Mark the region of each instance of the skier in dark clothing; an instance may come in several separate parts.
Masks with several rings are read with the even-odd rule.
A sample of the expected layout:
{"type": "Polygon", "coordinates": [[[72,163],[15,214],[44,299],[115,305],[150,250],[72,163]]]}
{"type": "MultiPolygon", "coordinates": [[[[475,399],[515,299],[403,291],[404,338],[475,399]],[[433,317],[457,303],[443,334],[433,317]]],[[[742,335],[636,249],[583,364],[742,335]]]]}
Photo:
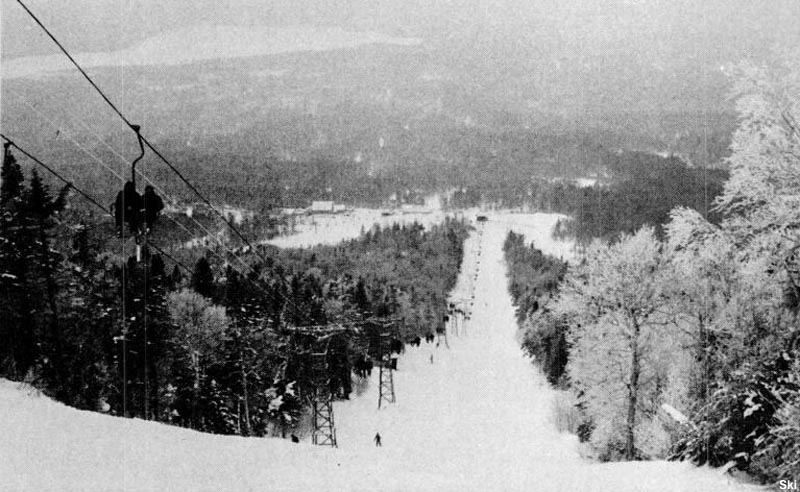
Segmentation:
{"type": "Polygon", "coordinates": [[[138,234],[141,219],[142,197],[138,193],[133,182],[129,181],[124,184],[124,189],[118,193],[113,207],[117,233],[121,237],[123,223],[127,223],[132,234],[138,234]]]}
{"type": "Polygon", "coordinates": [[[148,232],[157,220],[164,207],[163,201],[155,192],[153,187],[147,184],[143,197],[144,218],[146,230],[148,232]]]}
{"type": "Polygon", "coordinates": [[[379,433],[376,433],[374,440],[376,447],[382,447],[381,441],[381,437],[379,433]]]}

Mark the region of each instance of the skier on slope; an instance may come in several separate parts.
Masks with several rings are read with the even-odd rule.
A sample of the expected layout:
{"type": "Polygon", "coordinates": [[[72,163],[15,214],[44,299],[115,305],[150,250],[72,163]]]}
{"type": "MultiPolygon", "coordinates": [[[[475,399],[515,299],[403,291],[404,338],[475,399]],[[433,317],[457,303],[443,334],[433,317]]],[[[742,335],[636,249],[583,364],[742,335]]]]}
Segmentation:
{"type": "Polygon", "coordinates": [[[376,435],[374,436],[374,440],[376,447],[382,447],[380,434],[376,432],[376,435]]]}

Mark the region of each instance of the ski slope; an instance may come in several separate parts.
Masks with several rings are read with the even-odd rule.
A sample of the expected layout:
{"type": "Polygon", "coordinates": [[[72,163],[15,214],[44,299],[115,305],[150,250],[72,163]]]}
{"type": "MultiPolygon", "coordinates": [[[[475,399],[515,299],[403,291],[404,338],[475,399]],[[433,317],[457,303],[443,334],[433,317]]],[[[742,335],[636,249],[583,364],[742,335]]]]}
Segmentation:
{"type": "Polygon", "coordinates": [[[750,490],[715,470],[680,463],[652,462],[593,464],[578,457],[576,437],[558,433],[549,421],[552,392],[518,347],[513,309],[507,289],[501,246],[508,228],[517,228],[551,254],[569,257],[570,245],[548,239],[556,215],[515,215],[513,222],[498,213],[467,240],[465,260],[453,297],[463,298],[475,293],[473,318],[466,326],[449,332],[446,342],[411,348],[401,357],[395,377],[396,402],[377,411],[377,371],[373,371],[372,380],[361,396],[334,405],[339,449],[322,448],[280,440],[207,435],[174,427],[74,410],[42,397],[36,397],[9,382],[0,380],[0,490],[22,491],[63,490],[117,491],[195,490],[278,491],[557,491],[580,490],[605,491],[731,491],[750,490]],[[384,445],[377,449],[371,440],[379,431],[384,445]]]}

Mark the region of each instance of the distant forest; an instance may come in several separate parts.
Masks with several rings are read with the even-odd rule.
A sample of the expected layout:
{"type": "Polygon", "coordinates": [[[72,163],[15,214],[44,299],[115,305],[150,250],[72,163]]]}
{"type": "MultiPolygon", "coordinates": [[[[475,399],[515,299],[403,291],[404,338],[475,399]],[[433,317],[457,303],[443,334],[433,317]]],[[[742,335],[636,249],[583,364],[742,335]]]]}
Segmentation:
{"type": "MultiPolygon", "coordinates": [[[[430,193],[458,190],[468,195],[460,204],[490,203],[511,207],[527,203],[542,181],[588,177],[613,171],[619,160],[634,159],[647,167],[673,153],[693,169],[724,168],[736,114],[723,108],[717,111],[612,111],[580,118],[536,113],[489,98],[480,98],[455,84],[375,72],[371,64],[410,65],[425,73],[424,62],[399,50],[364,48],[354,53],[284,55],[272,58],[209,63],[207,77],[198,81],[187,67],[132,68],[125,96],[131,106],[151,116],[142,131],[213,203],[243,207],[261,213],[284,207],[308,206],[312,200],[334,200],[353,205],[381,206],[393,193],[413,202],[430,193]],[[307,74],[317,72],[331,76],[309,85],[307,74]],[[191,88],[174,92],[159,89],[170,86],[191,88]],[[261,72],[285,73],[267,78],[261,72]]],[[[122,183],[111,171],[127,177],[130,162],[137,152],[130,130],[121,128],[115,115],[101,111],[82,81],[68,76],[23,81],[11,80],[2,87],[8,110],[3,113],[3,126],[12,137],[46,162],[52,163],[83,188],[91,188],[109,203],[122,183]]],[[[139,168],[179,203],[191,203],[197,199],[161,162],[148,153],[139,168]]],[[[117,86],[116,71],[101,71],[96,75],[101,86],[117,86]]]]}
{"type": "Polygon", "coordinates": [[[655,226],[659,235],[663,233],[662,227],[669,219],[669,212],[677,206],[685,206],[699,211],[713,223],[719,222],[721,216],[713,209],[713,201],[721,192],[728,173],[722,169],[705,169],[688,166],[682,159],[674,156],[665,157],[639,152],[625,152],[606,155],[605,176],[597,177],[594,185],[582,186],[569,179],[551,179],[510,180],[495,188],[484,187],[454,193],[449,202],[450,206],[469,207],[484,205],[526,209],[532,211],[558,212],[571,217],[558,222],[555,233],[557,237],[575,238],[584,244],[594,238],[613,239],[621,233],[631,233],[646,224],[655,226]]]}

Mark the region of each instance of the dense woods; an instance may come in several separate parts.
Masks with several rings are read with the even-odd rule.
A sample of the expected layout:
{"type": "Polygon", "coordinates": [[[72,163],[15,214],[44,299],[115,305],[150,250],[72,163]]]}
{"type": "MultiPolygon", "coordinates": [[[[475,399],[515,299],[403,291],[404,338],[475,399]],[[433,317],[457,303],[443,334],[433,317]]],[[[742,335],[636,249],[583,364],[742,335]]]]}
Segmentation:
{"type": "Polygon", "coordinates": [[[545,307],[548,300],[555,294],[567,270],[567,263],[544,254],[533,245],[527,243],[524,236],[510,231],[506,239],[503,248],[509,271],[509,290],[516,309],[518,323],[531,325],[524,333],[522,344],[524,349],[539,365],[551,384],[562,385],[564,372],[567,361],[568,351],[566,340],[567,324],[557,318],[545,307]]]}
{"type": "MultiPolygon", "coordinates": [[[[72,199],[65,188],[56,197],[35,172],[27,179],[11,152],[6,153],[2,168],[0,268],[0,376],[29,382],[64,403],[80,408],[161,421],[215,433],[250,435],[283,434],[297,425],[316,382],[309,375],[307,356],[314,347],[314,337],[293,334],[289,327],[393,317],[401,318],[398,343],[435,331],[443,321],[446,294],[455,282],[467,229],[462,222],[449,221],[427,230],[418,224],[366,231],[360,238],[332,247],[291,250],[261,247],[257,253],[185,248],[176,254],[182,265],[145,249],[142,260],[120,255],[122,244],[110,234],[109,218],[98,219],[70,206],[72,199]]],[[[367,341],[356,333],[329,345],[328,378],[335,397],[347,398],[353,387],[351,379],[364,376],[362,368],[353,369],[368,351],[367,341]]],[[[168,224],[161,223],[152,233],[169,235],[168,224]]]]}
{"type": "MultiPolygon", "coordinates": [[[[272,62],[283,77],[260,77],[265,59],[203,64],[211,75],[198,82],[191,66],[157,67],[130,67],[129,95],[153,121],[144,134],[214,202],[262,212],[283,207],[307,207],[312,200],[331,200],[361,206],[381,206],[395,193],[413,204],[427,194],[458,191],[449,204],[457,208],[485,203],[509,208],[523,206],[572,213],[559,205],[562,191],[554,180],[564,180],[563,188],[574,179],[596,176],[620,179],[613,173],[626,162],[648,166],[680,159],[693,175],[701,176],[704,168],[720,168],[727,152],[735,115],[726,107],[713,111],[683,107],[678,111],[664,107],[653,113],[617,108],[612,112],[564,119],[529,112],[518,106],[474,101],[474,94],[453,93],[443,102],[438,84],[416,77],[400,81],[365,68],[364,61],[377,57],[389,66],[427,70],[422,60],[410,53],[373,46],[352,52],[288,54],[272,62]],[[384,100],[387,84],[402,86],[389,102],[384,100]],[[194,90],[160,91],[156,87],[173,85],[194,90]]],[[[115,127],[117,122],[101,113],[80,79],[45,77],[33,80],[9,79],[3,89],[11,94],[8,114],[30,115],[7,123],[18,141],[34,144],[34,153],[46,162],[58,162],[62,171],[82,189],[95,189],[111,201],[119,180],[112,172],[124,173],[137,149],[135,139],[115,127]],[[97,137],[77,147],[65,137],[53,137],[47,117],[63,125],[64,135],[81,136],[87,130],[70,121],[80,119],[97,137]],[[40,101],[41,113],[33,112],[24,101],[40,101]]],[[[190,203],[197,198],[164,164],[147,157],[139,167],[180,203],[190,203]]],[[[101,87],[117,84],[114,70],[96,73],[101,87]]],[[[587,196],[586,208],[595,206],[597,193],[587,196]]]]}
{"type": "Polygon", "coordinates": [[[723,184],[728,175],[725,170],[690,167],[675,156],[667,158],[639,153],[625,153],[612,163],[610,169],[613,177],[608,184],[579,188],[575,185],[561,186],[546,191],[545,196],[549,197],[544,204],[547,209],[567,214],[571,217],[558,225],[557,235],[576,239],[585,245],[595,238],[614,240],[622,233],[631,234],[646,224],[654,226],[656,234],[663,238],[662,225],[669,221],[669,212],[680,205],[700,211],[711,223],[718,223],[721,215],[713,208],[713,201],[722,191],[723,184]]]}
{"type": "MultiPolygon", "coordinates": [[[[691,203],[673,209],[665,221],[650,220],[648,225],[615,222],[617,235],[613,242],[596,240],[587,246],[578,261],[571,263],[554,297],[543,290],[535,301],[516,296],[524,319],[526,345],[553,382],[558,372],[547,359],[547,335],[558,329],[565,331],[567,361],[561,382],[576,396],[583,421],[581,437],[589,441],[603,459],[675,458],[719,466],[731,464],[767,481],[792,480],[800,471],[800,375],[797,321],[800,292],[797,238],[800,155],[800,127],[796,92],[800,70],[795,59],[786,59],[776,72],[744,66],[735,93],[741,121],[733,137],[730,176],[713,204],[713,215],[691,203]]],[[[534,274],[531,284],[551,281],[551,273],[534,274]]],[[[507,251],[512,266],[517,265],[512,248],[507,251]]],[[[510,236],[507,245],[519,240],[510,236]]],[[[514,276],[525,269],[515,267],[514,276]]]]}

